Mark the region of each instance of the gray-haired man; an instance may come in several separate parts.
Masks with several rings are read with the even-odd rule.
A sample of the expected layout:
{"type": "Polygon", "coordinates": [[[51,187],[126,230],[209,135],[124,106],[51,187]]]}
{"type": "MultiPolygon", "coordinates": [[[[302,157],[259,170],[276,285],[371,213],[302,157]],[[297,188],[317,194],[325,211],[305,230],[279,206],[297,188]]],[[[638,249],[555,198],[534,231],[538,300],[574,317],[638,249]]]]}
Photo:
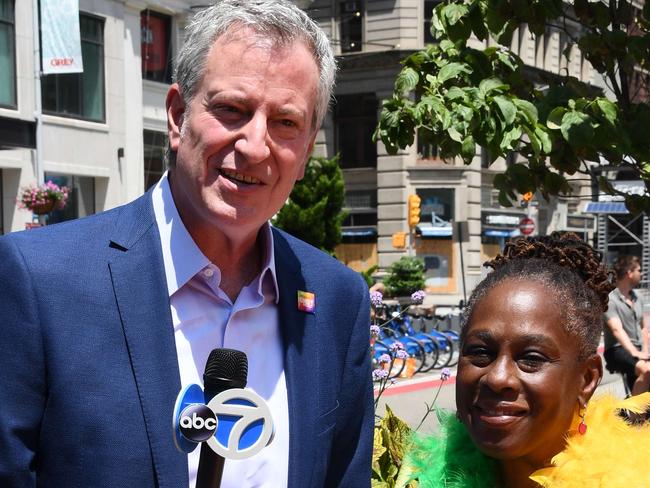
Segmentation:
{"type": "Polygon", "coordinates": [[[199,452],[187,456],[174,450],[170,415],[180,388],[191,383],[202,384],[202,371],[211,348],[228,347],[245,351],[249,359],[248,385],[268,401],[277,430],[272,445],[247,461],[226,461],[222,487],[369,487],[373,416],[369,356],[369,306],[367,289],[359,276],[325,254],[269,226],[268,219],[282,206],[297,179],[301,178],[331,95],[336,64],[323,32],[300,10],[285,0],[225,0],[195,15],[178,59],[176,79],[167,96],[170,170],[151,191],[127,206],[70,224],[0,238],[0,308],[4,312],[0,348],[0,485],[4,486],[194,486],[199,452]],[[75,270],[54,288],[51,284],[64,270],[75,270]]]}

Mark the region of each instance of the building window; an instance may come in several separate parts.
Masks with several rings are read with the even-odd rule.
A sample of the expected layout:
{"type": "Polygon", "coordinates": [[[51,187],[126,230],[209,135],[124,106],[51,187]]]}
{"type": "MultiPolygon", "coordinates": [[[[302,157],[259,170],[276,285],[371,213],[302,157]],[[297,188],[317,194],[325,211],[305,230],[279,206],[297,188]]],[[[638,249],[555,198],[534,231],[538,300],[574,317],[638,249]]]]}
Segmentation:
{"type": "Polygon", "coordinates": [[[433,12],[434,8],[442,1],[440,0],[424,0],[424,43],[427,44],[436,43],[437,39],[433,36],[431,32],[431,28],[433,12]]]}
{"type": "Polygon", "coordinates": [[[171,17],[149,10],[144,10],[141,14],[141,45],[142,75],[143,79],[165,83],[171,83],[171,51],[170,47],[171,31],[171,17]]]}
{"type": "Polygon", "coordinates": [[[439,154],[439,147],[434,143],[434,139],[431,131],[425,128],[418,128],[417,133],[417,151],[419,159],[431,159],[440,160],[439,154]]]}
{"type": "Polygon", "coordinates": [[[359,0],[348,0],[340,2],[340,28],[341,50],[344,53],[361,51],[362,45],[363,3],[359,0]]]}
{"type": "Polygon", "coordinates": [[[145,191],[158,182],[165,170],[164,156],[166,145],[166,134],[162,132],[144,130],[143,134],[144,152],[145,191]]]}
{"type": "Polygon", "coordinates": [[[95,178],[89,177],[49,173],[45,173],[45,181],[50,180],[60,186],[67,186],[70,190],[68,201],[64,209],[55,211],[48,215],[47,220],[47,224],[52,224],[84,217],[95,213],[95,178]]]}
{"type": "Polygon", "coordinates": [[[0,0],[0,106],[16,107],[16,76],[15,53],[15,23],[14,0],[0,0]]]}
{"type": "Polygon", "coordinates": [[[420,223],[435,223],[440,221],[451,222],[454,218],[454,189],[444,188],[430,188],[428,189],[417,189],[417,194],[421,199],[421,207],[420,223]]]}
{"type": "Polygon", "coordinates": [[[377,151],[376,144],[372,140],[372,136],[377,123],[377,112],[378,102],[374,93],[336,96],[336,106],[334,112],[336,150],[340,155],[340,164],[342,168],[358,168],[377,167],[377,151]]]}
{"type": "Polygon", "coordinates": [[[103,19],[85,14],[80,14],[80,26],[81,44],[84,72],[47,75],[42,77],[43,109],[44,113],[103,122],[105,118],[104,83],[104,23],[103,19]]]}
{"type": "Polygon", "coordinates": [[[348,214],[343,224],[344,227],[377,226],[377,194],[376,190],[352,190],[346,192],[345,199],[345,206],[348,214]]]}

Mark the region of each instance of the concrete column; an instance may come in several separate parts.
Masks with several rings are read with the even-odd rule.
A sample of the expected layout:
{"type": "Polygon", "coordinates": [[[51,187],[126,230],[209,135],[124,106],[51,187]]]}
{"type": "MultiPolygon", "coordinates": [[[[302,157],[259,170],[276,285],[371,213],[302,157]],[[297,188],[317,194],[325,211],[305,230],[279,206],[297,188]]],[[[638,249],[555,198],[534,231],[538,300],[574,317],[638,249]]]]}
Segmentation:
{"type": "Polygon", "coordinates": [[[140,12],[146,8],[146,3],[130,0],[125,2],[124,19],[124,90],[125,118],[124,122],[125,138],[124,156],[120,159],[120,177],[124,202],[132,201],[144,192],[143,118],[142,110],[143,104],[143,90],[141,68],[141,43],[140,12]]]}

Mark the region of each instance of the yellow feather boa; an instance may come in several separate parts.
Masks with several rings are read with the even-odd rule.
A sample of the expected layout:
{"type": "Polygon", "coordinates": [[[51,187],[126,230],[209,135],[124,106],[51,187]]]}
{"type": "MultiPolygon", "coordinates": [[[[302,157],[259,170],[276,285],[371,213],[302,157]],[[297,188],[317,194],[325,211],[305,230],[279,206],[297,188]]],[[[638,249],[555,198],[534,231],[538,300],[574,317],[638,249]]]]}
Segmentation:
{"type": "Polygon", "coordinates": [[[566,448],[552,459],[552,466],[534,472],[530,478],[545,488],[650,488],[650,424],[646,422],[638,426],[631,426],[616,413],[622,409],[637,413],[645,412],[650,403],[650,392],[623,400],[617,399],[610,395],[591,401],[588,405],[585,415],[587,430],[586,435],[574,434],[568,439],[566,448]]]}

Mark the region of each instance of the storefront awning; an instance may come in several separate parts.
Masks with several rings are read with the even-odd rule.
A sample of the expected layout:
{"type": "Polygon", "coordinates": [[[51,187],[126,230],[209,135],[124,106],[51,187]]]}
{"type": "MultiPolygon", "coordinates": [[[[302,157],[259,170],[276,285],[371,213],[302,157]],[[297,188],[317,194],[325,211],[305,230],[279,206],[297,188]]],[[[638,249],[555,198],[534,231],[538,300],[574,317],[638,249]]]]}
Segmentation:
{"type": "Polygon", "coordinates": [[[446,238],[452,236],[452,229],[451,224],[440,226],[435,226],[429,223],[424,223],[416,225],[416,233],[425,238],[445,237],[446,238]]]}
{"type": "Polygon", "coordinates": [[[377,230],[373,227],[356,227],[350,228],[342,229],[342,237],[375,237],[377,234],[377,230]]]}
{"type": "Polygon", "coordinates": [[[512,237],[520,234],[519,229],[508,230],[510,229],[483,229],[483,235],[487,237],[512,237]]]}
{"type": "Polygon", "coordinates": [[[609,201],[605,202],[588,202],[585,209],[584,213],[601,214],[628,214],[629,212],[626,207],[624,202],[616,201],[609,201]]]}

